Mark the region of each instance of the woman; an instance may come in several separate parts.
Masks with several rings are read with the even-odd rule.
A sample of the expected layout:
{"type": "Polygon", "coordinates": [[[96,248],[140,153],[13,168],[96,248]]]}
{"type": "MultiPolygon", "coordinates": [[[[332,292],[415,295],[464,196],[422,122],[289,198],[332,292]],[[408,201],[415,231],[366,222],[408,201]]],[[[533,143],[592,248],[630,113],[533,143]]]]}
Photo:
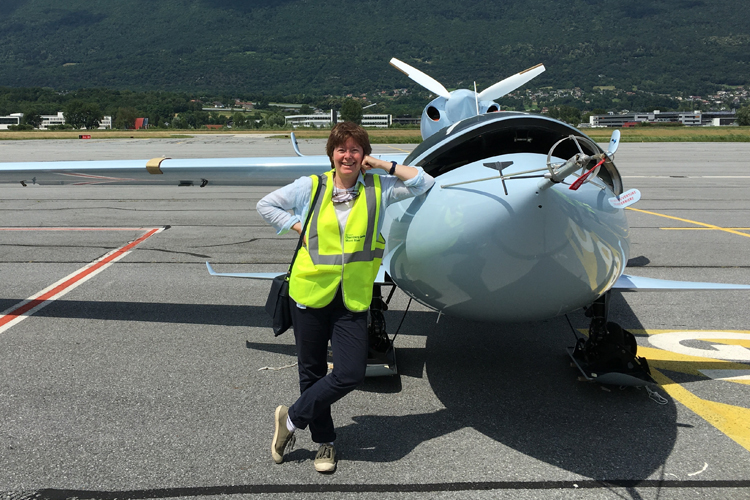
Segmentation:
{"type": "Polygon", "coordinates": [[[367,312],[372,298],[373,286],[382,258],[384,241],[380,233],[386,208],[389,204],[426,192],[435,181],[421,169],[373,158],[367,132],[355,123],[341,122],[333,128],[325,148],[333,169],[322,176],[303,177],[271,193],[259,201],[257,208],[262,217],[282,234],[291,229],[301,234],[309,209],[312,215],[290,276],[289,293],[293,301],[292,318],[297,350],[301,396],[291,407],[279,406],[275,412],[275,429],[272,445],[272,458],[281,464],[286,446],[293,443],[294,431],[310,426],[313,441],[321,445],[313,463],[318,472],[332,472],[336,470],[335,433],[330,406],[350,392],[364,380],[368,349],[367,312]],[[333,370],[327,374],[327,353],[330,340],[333,353],[333,370]],[[319,182],[320,192],[315,206],[309,206],[319,182]],[[389,175],[373,175],[368,170],[383,169],[389,175]]]}

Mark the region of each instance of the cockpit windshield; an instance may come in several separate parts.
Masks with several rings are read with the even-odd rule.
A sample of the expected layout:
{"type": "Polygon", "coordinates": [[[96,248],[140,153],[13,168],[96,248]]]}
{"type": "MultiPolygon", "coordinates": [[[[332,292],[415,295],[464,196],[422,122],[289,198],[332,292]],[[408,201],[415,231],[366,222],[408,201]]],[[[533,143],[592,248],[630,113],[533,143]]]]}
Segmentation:
{"type": "MultiPolygon", "coordinates": [[[[563,123],[538,116],[519,113],[502,112],[484,114],[459,122],[434,134],[418,146],[405,160],[406,165],[421,166],[428,173],[435,177],[467,164],[490,157],[515,153],[534,153],[546,156],[554,144],[560,140],[571,135],[584,136],[580,131],[563,123]]],[[[617,193],[622,190],[619,174],[611,161],[607,161],[598,176],[617,193]]],[[[566,160],[579,152],[574,141],[564,141],[555,148],[555,156],[566,160]]],[[[589,151],[590,147],[583,141],[579,141],[583,150],[588,155],[603,153],[599,147],[596,151],[589,151]]]]}

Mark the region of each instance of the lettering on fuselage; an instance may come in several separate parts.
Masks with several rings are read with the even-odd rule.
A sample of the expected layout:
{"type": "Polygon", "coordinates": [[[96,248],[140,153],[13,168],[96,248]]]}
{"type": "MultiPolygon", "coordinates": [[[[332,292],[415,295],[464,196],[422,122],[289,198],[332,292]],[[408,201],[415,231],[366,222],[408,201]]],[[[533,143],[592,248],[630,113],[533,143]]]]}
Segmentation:
{"type": "Polygon", "coordinates": [[[632,189],[621,194],[617,197],[613,197],[608,199],[609,204],[614,208],[624,208],[634,204],[641,199],[641,194],[639,190],[635,189],[632,189]]]}

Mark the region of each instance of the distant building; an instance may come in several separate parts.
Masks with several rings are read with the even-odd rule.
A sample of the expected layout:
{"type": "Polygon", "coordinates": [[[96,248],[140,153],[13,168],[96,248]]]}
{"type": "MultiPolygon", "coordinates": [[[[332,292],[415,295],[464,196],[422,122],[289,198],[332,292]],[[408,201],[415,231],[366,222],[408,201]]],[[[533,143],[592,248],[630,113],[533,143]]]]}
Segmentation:
{"type": "MultiPolygon", "coordinates": [[[[55,115],[41,115],[42,122],[39,128],[41,130],[46,130],[53,126],[59,126],[65,124],[64,112],[59,112],[55,115]]],[[[112,116],[104,116],[100,121],[98,129],[102,130],[105,129],[112,129],[112,116]]]]}
{"type": "Polygon", "coordinates": [[[237,100],[235,102],[235,107],[241,108],[244,110],[253,110],[254,108],[254,103],[250,102],[245,102],[237,100]]]}
{"type": "Polygon", "coordinates": [[[717,126],[732,125],[736,124],[736,119],[734,111],[712,112],[691,111],[689,112],[661,112],[657,110],[650,113],[626,113],[616,114],[612,113],[604,115],[592,115],[590,118],[590,127],[632,127],[645,122],[656,125],[668,123],[680,123],[686,126],[717,126]]]}
{"type": "Polygon", "coordinates": [[[704,125],[717,126],[736,126],[736,115],[735,111],[716,111],[712,112],[702,112],[702,122],[704,125]]]}
{"type": "Polygon", "coordinates": [[[364,127],[387,128],[392,124],[392,115],[386,114],[364,114],[362,118],[361,125],[364,127]]]}
{"type": "Polygon", "coordinates": [[[15,125],[20,125],[23,117],[23,113],[13,113],[7,116],[0,116],[0,130],[9,130],[9,127],[15,125]]]}
{"type": "MultiPolygon", "coordinates": [[[[293,115],[285,116],[285,122],[291,124],[295,127],[313,125],[317,127],[329,127],[334,123],[341,121],[340,114],[332,110],[328,113],[323,114],[299,115],[293,115]]],[[[392,124],[392,115],[384,114],[364,114],[362,118],[361,125],[365,127],[387,128],[392,124]]]]}
{"type": "Polygon", "coordinates": [[[291,124],[295,127],[304,126],[308,127],[312,125],[319,127],[330,127],[334,120],[334,112],[332,109],[330,112],[325,114],[321,113],[317,114],[299,115],[295,115],[285,116],[285,123],[291,124]]]}
{"type": "Polygon", "coordinates": [[[392,124],[405,125],[415,125],[419,126],[421,123],[421,117],[397,117],[392,119],[392,124]]]}
{"type": "Polygon", "coordinates": [[[64,112],[59,112],[55,115],[41,115],[42,122],[39,129],[43,130],[47,130],[50,126],[59,126],[65,124],[64,112]]]}

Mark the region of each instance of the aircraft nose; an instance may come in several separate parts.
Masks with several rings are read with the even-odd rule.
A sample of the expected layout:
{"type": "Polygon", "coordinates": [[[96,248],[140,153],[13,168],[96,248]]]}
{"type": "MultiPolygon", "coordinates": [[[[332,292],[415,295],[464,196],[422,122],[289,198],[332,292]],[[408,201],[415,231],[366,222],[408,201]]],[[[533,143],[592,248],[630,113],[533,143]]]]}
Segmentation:
{"type": "Polygon", "coordinates": [[[570,191],[564,184],[561,188],[538,190],[539,178],[507,180],[507,196],[499,179],[445,187],[458,181],[492,177],[491,171],[479,164],[461,168],[462,172],[438,177],[436,184],[421,206],[411,206],[400,220],[403,243],[391,260],[389,272],[399,286],[430,305],[449,314],[480,320],[520,321],[532,318],[551,317],[584,305],[595,299],[606,284],[621,270],[623,250],[619,247],[623,234],[619,228],[627,225],[621,210],[610,219],[608,213],[594,211],[591,204],[597,200],[598,189],[588,189],[586,193],[570,191]],[[592,245],[579,244],[585,236],[592,240],[592,245]]]}

